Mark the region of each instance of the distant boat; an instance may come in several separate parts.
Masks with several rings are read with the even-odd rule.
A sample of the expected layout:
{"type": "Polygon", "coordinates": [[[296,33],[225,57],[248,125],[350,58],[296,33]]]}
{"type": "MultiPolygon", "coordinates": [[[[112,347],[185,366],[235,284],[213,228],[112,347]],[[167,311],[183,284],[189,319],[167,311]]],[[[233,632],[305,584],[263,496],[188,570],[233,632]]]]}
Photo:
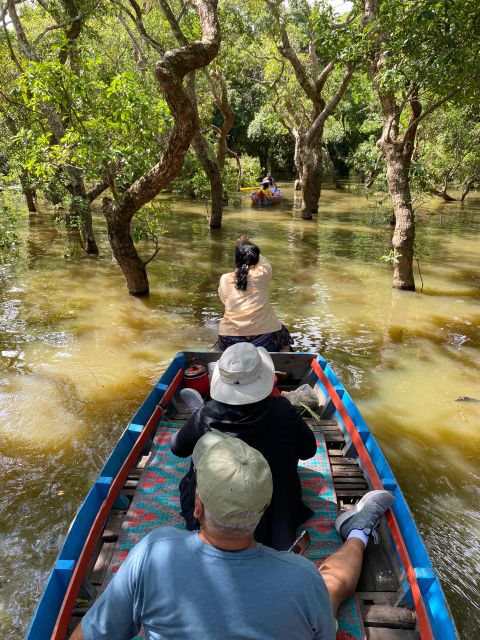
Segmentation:
{"type": "MultiPolygon", "coordinates": [[[[313,541],[305,555],[315,562],[340,546],[342,541],[333,528],[338,510],[348,509],[371,489],[386,489],[394,493],[396,500],[379,527],[380,540],[378,545],[370,543],[366,551],[362,573],[356,594],[339,609],[339,637],[376,640],[458,640],[456,629],[441,587],[407,504],[388,463],[350,396],[324,358],[313,353],[272,353],[278,380],[276,391],[292,391],[307,384],[318,401],[318,410],[308,409],[309,404],[299,405],[317,440],[316,457],[298,464],[304,500],[315,513],[303,526],[313,541]]],[[[185,351],[177,354],[134,416],[118,442],[74,519],[31,622],[25,640],[63,640],[79,622],[111,575],[119,566],[135,542],[159,525],[184,526],[179,510],[178,481],[191,461],[177,458],[169,450],[170,436],[184,425],[191,414],[180,398],[179,391],[186,384],[203,384],[203,393],[208,393],[208,364],[218,359],[221,353],[185,351]],[[203,375],[189,377],[194,368],[203,370],[203,375]]]]}
{"type": "Polygon", "coordinates": [[[260,208],[273,206],[282,202],[283,195],[281,189],[275,188],[273,191],[272,196],[266,197],[261,190],[257,190],[251,194],[252,205],[260,208]]]}

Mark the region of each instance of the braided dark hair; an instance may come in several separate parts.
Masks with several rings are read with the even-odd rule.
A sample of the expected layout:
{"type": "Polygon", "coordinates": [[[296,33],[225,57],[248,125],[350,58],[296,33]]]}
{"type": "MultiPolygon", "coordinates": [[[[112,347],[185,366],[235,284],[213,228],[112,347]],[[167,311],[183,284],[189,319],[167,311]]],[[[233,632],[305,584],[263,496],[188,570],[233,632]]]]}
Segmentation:
{"type": "Polygon", "coordinates": [[[235,259],[236,263],[235,278],[235,287],[240,290],[247,290],[247,277],[250,266],[254,266],[259,262],[260,250],[258,246],[251,242],[247,236],[240,236],[237,241],[235,249],[235,259]]]}

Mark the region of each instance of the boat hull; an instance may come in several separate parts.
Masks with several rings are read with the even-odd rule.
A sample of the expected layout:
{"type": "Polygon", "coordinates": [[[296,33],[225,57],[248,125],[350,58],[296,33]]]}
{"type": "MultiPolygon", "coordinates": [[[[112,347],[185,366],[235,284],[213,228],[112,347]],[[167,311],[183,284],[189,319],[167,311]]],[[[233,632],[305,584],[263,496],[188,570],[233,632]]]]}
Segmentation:
{"type": "MultiPolygon", "coordinates": [[[[420,639],[454,640],[458,638],[454,623],[440,585],[404,497],[384,456],[350,396],[324,358],[312,353],[272,353],[276,370],[286,372],[279,383],[287,389],[308,383],[322,401],[323,409],[319,420],[310,423],[315,432],[320,430],[328,448],[338,507],[345,508],[356,501],[368,490],[385,488],[395,494],[395,503],[387,513],[383,536],[382,548],[392,569],[391,586],[385,587],[385,570],[380,567],[380,588],[365,595],[367,587],[363,585],[358,596],[366,599],[362,610],[388,596],[381,608],[396,620],[400,611],[406,616],[412,607],[415,611],[415,622],[409,618],[408,629],[414,624],[420,639]]],[[[221,355],[213,352],[183,352],[176,355],[163,375],[135,414],[113,451],[73,521],[27,632],[26,640],[64,640],[68,632],[77,622],[75,611],[79,609],[78,595],[84,599],[92,596],[91,567],[100,558],[107,542],[106,523],[111,521],[112,513],[126,513],[132,479],[139,460],[151,450],[152,438],[165,416],[177,416],[178,392],[183,384],[183,372],[193,363],[202,362],[206,367],[221,355]]],[[[388,640],[389,623],[387,619],[384,635],[378,636],[388,640]]]]}
{"type": "Polygon", "coordinates": [[[252,205],[258,208],[266,208],[281,204],[283,197],[282,193],[280,189],[276,189],[274,193],[271,197],[266,198],[260,191],[253,192],[251,195],[252,205]]]}

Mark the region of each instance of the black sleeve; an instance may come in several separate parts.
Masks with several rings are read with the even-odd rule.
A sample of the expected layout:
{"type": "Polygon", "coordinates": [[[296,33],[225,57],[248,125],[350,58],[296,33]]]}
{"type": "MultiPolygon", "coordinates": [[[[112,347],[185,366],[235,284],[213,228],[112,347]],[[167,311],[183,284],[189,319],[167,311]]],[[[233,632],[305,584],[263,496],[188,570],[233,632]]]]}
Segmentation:
{"type": "Polygon", "coordinates": [[[203,413],[204,407],[202,407],[192,415],[184,426],[172,436],[170,443],[170,447],[173,454],[179,457],[184,458],[191,456],[196,443],[205,432],[205,428],[203,426],[203,413]]]}
{"type": "Polygon", "coordinates": [[[317,448],[315,435],[307,424],[292,405],[286,398],[281,398],[284,404],[282,408],[284,414],[295,433],[295,439],[296,455],[299,459],[306,460],[314,456],[316,453],[317,448]]]}
{"type": "Polygon", "coordinates": [[[294,410],[297,415],[298,422],[297,429],[297,454],[299,459],[306,460],[314,456],[317,450],[317,445],[315,436],[310,428],[298,413],[294,410]]]}

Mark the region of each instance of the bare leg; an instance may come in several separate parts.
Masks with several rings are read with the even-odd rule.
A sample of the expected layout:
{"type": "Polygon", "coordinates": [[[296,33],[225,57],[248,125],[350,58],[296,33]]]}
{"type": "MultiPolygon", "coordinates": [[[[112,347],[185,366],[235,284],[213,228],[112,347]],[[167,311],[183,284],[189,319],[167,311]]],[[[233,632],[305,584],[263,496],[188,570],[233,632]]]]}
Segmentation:
{"type": "Polygon", "coordinates": [[[341,603],[354,593],[361,573],[362,566],[365,547],[362,541],[356,538],[351,538],[344,543],[340,549],[322,561],[319,567],[319,571],[323,578],[327,587],[333,605],[335,616],[341,603]]]}

